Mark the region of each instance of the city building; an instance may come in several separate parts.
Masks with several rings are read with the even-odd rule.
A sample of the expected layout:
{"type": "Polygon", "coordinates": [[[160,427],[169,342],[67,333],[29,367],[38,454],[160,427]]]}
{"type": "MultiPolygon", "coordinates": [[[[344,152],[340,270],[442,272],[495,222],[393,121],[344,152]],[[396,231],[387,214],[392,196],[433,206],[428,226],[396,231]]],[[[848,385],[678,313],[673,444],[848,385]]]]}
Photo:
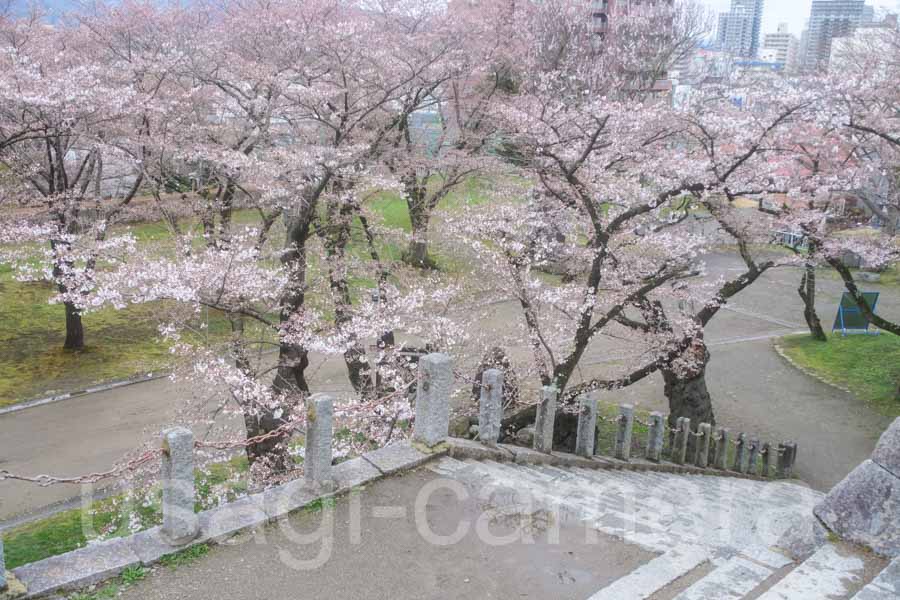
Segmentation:
{"type": "Polygon", "coordinates": [[[623,13],[627,13],[630,8],[642,5],[658,5],[663,3],[671,5],[674,0],[591,0],[592,17],[595,31],[602,34],[608,30],[610,21],[615,12],[623,13]]]}
{"type": "Polygon", "coordinates": [[[783,70],[789,73],[797,71],[800,54],[800,41],[796,36],[789,32],[787,24],[780,24],[776,33],[765,34],[760,57],[762,61],[779,64],[783,70]]]}
{"type": "Polygon", "coordinates": [[[867,54],[889,52],[893,40],[893,36],[886,36],[885,32],[898,31],[898,16],[894,14],[889,14],[882,20],[863,23],[858,26],[851,35],[833,40],[829,62],[829,70],[836,72],[845,69],[852,68],[853,63],[858,60],[864,59],[867,54]]]}
{"type": "Polygon", "coordinates": [[[760,38],[764,5],[764,0],[732,0],[730,11],[719,16],[719,27],[717,36],[719,47],[737,57],[753,58],[757,57],[760,47],[760,38]]]}
{"type": "Polygon", "coordinates": [[[834,39],[850,36],[862,24],[871,21],[874,14],[873,9],[865,4],[865,0],[813,0],[810,17],[808,41],[804,58],[804,68],[809,71],[817,71],[827,69],[834,39]]]}

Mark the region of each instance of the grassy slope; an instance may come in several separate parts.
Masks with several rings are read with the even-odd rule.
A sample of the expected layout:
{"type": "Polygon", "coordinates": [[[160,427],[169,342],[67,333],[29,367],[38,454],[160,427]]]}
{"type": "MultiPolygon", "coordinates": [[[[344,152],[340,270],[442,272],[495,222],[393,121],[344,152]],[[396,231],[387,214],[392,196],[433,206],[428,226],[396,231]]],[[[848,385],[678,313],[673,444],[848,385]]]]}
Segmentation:
{"type": "Polygon", "coordinates": [[[781,344],[788,356],[800,365],[822,376],[826,379],[849,389],[858,397],[872,404],[877,410],[889,416],[900,416],[900,400],[897,396],[897,387],[900,380],[900,337],[886,333],[876,336],[857,335],[842,337],[838,334],[833,335],[828,343],[815,342],[808,336],[790,336],[782,339],[781,344]]]}

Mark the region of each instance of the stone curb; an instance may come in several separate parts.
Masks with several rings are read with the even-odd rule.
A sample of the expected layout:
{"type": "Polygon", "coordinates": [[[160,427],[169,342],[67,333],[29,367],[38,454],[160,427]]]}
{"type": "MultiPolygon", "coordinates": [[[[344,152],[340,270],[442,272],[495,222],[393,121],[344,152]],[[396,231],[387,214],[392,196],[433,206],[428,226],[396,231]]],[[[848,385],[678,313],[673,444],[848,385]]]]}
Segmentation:
{"type": "Polygon", "coordinates": [[[62,401],[133,385],[163,379],[169,376],[170,372],[163,372],[159,374],[145,374],[126,379],[112,381],[85,388],[81,390],[20,402],[0,409],[0,416],[17,412],[62,401]]]}
{"type": "Polygon", "coordinates": [[[290,514],[323,499],[333,497],[387,476],[410,470],[449,452],[449,445],[443,444],[430,451],[417,448],[408,442],[401,442],[333,466],[333,486],[312,486],[301,478],[198,514],[201,526],[199,535],[189,543],[181,546],[172,546],[163,540],[158,526],[130,536],[108,540],[16,568],[12,572],[28,589],[23,599],[42,598],[59,591],[73,591],[118,576],[129,567],[152,565],[165,556],[202,543],[218,544],[241,532],[257,529],[285,518],[290,514]]]}
{"type": "Polygon", "coordinates": [[[848,388],[836,383],[817,373],[799,364],[791,358],[777,341],[773,343],[773,348],[779,356],[793,367],[808,376],[828,386],[853,396],[853,392],[848,388]]]}

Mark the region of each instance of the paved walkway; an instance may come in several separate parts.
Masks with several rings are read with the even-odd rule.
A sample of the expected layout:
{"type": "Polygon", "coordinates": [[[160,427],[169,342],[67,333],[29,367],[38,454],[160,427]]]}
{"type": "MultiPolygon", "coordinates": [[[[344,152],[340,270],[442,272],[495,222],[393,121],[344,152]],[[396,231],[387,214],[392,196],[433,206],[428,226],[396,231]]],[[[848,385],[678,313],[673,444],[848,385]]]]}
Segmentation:
{"type": "MultiPolygon", "coordinates": [[[[707,331],[713,358],[707,375],[720,423],[775,439],[791,439],[800,443],[798,474],[820,490],[831,486],[871,453],[878,436],[890,422],[843,392],[814,380],[788,366],[771,348],[771,339],[802,329],[802,308],[796,292],[800,272],[792,268],[775,271],[743,293],[718,315],[707,331]]],[[[108,469],[113,462],[144,440],[154,440],[160,428],[173,421],[177,400],[190,394],[166,379],[85,396],[0,416],[0,468],[28,474],[43,473],[70,475],[108,469]]],[[[0,485],[0,521],[79,495],[77,486],[43,487],[4,481],[0,485]]],[[[656,410],[666,409],[659,376],[605,398],[610,401],[633,403],[656,410]]],[[[339,359],[315,364],[310,378],[317,391],[350,389],[339,359]]],[[[609,372],[611,362],[621,350],[616,339],[601,339],[587,356],[582,371],[587,376],[609,372]]],[[[818,307],[823,321],[831,323],[842,289],[838,280],[819,279],[818,307]]],[[[741,266],[733,257],[719,255],[708,258],[710,277],[732,274],[741,266]]],[[[878,308],[883,314],[900,319],[900,296],[887,290],[878,308]]],[[[500,306],[497,327],[507,325],[520,314],[500,306]]]]}
{"type": "MultiPolygon", "coordinates": [[[[548,521],[538,513],[526,526],[533,532],[534,542],[493,545],[477,534],[476,523],[485,512],[484,502],[473,495],[461,503],[456,489],[433,486],[439,477],[429,471],[421,470],[371,484],[357,497],[360,520],[354,519],[351,499],[339,498],[333,512],[297,513],[283,523],[233,540],[232,544],[214,548],[210,555],[194,564],[173,570],[165,567],[119,596],[124,600],[263,600],[326,597],[374,600],[525,599],[581,600],[651,559],[652,553],[601,534],[587,544],[584,526],[562,524],[558,543],[551,543],[547,530],[548,521]],[[466,533],[457,542],[450,539],[458,530],[466,533]],[[361,524],[354,533],[354,522],[361,524]]],[[[490,531],[495,537],[508,536],[524,521],[491,520],[490,531]]]]}

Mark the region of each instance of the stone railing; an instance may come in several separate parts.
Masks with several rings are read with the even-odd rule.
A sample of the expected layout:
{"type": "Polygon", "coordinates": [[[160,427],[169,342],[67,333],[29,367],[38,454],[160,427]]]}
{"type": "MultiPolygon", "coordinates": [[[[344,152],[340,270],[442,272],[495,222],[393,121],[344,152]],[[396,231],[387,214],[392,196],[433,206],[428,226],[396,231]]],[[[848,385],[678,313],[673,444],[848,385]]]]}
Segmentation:
{"type": "MultiPolygon", "coordinates": [[[[607,421],[616,427],[612,458],[627,462],[639,457],[652,463],[662,463],[667,433],[670,463],[761,477],[791,478],[797,455],[797,443],[785,442],[776,445],[749,437],[745,432],[734,435],[728,428],[717,428],[714,433],[712,425],[703,422],[693,432],[690,419],[682,417],[678,418],[674,429],[668,426],[668,419],[659,412],[650,413],[647,423],[636,417],[634,407],[630,405],[620,405],[618,416],[608,419],[599,416],[598,401],[587,395],[580,397],[575,450],[576,455],[587,458],[598,456],[601,445],[599,421],[607,421]],[[642,457],[633,456],[633,438],[636,423],[647,428],[646,448],[642,457]]],[[[479,440],[489,446],[496,445],[499,438],[499,423],[502,416],[502,400],[503,373],[497,369],[484,372],[479,411],[479,440]]],[[[533,448],[539,452],[550,453],[552,449],[558,393],[554,387],[543,387],[536,415],[533,448]]]]}
{"type": "Polygon", "coordinates": [[[679,419],[676,428],[670,431],[662,414],[654,413],[649,416],[647,449],[643,457],[632,456],[634,425],[641,422],[630,405],[621,405],[618,417],[608,420],[616,425],[614,460],[598,456],[594,450],[600,447],[598,403],[588,397],[581,398],[575,455],[557,452],[552,449],[558,394],[555,388],[544,387],[538,407],[533,449],[499,444],[503,411],[503,372],[489,369],[483,375],[479,411],[479,443],[450,437],[450,401],[454,378],[452,360],[444,354],[429,354],[419,361],[414,430],[412,442],[392,445],[333,466],[333,398],[319,393],[306,399],[306,441],[303,480],[290,482],[201,513],[195,513],[195,442],[192,430],[178,426],[162,431],[161,450],[162,526],[127,537],[110,540],[14,569],[16,580],[7,582],[0,540],[0,599],[9,584],[26,584],[25,598],[37,597],[62,589],[73,589],[111,577],[136,564],[148,565],[188,545],[223,539],[237,532],[274,521],[322,497],[340,493],[382,477],[417,466],[443,453],[462,458],[486,458],[531,463],[544,463],[595,468],[628,468],[710,474],[715,469],[732,476],[790,476],[797,446],[786,442],[776,447],[750,440],[742,432],[732,440],[729,430],[720,428],[714,436],[709,424],[703,424],[693,433],[688,419],[679,419]],[[665,433],[670,434],[670,462],[663,461],[665,433]],[[728,462],[729,448],[734,445],[733,460],[728,462]],[[694,456],[688,457],[688,447],[693,446],[694,456]],[[761,457],[762,466],[758,473],[756,466],[761,457]]]}

